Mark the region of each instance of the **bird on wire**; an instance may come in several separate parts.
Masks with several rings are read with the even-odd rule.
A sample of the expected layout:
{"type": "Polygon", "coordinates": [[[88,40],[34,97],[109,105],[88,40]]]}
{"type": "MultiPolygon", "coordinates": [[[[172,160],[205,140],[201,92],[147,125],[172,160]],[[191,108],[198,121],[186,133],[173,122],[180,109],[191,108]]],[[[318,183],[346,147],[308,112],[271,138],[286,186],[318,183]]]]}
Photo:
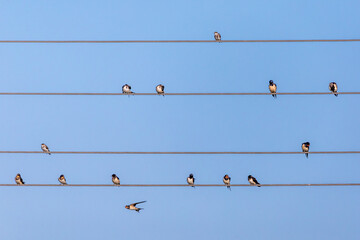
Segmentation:
{"type": "Polygon", "coordinates": [[[277,85],[272,81],[274,80],[270,80],[269,83],[269,89],[272,94],[273,92],[272,96],[275,98],[277,97],[276,93],[277,89],[277,85]]]}
{"type": "Polygon", "coordinates": [[[43,152],[48,154],[51,155],[51,153],[47,145],[43,143],[41,144],[41,148],[43,152]]]}
{"type": "Polygon", "coordinates": [[[187,179],[187,183],[193,187],[196,187],[194,185],[195,181],[195,177],[194,179],[193,174],[190,174],[188,178],[187,179]]]}
{"type": "Polygon", "coordinates": [[[122,93],[125,94],[132,94],[135,93],[131,91],[131,86],[127,84],[126,84],[122,86],[122,93]]]}
{"type": "Polygon", "coordinates": [[[120,181],[116,174],[112,174],[112,182],[116,185],[120,185],[120,181]]]}
{"type": "Polygon", "coordinates": [[[308,142],[303,142],[301,148],[302,146],[302,151],[306,153],[305,154],[306,158],[308,158],[308,154],[310,146],[310,143],[308,142]]]}
{"type": "Polygon", "coordinates": [[[338,95],[337,92],[338,88],[336,83],[334,82],[330,82],[329,85],[329,90],[334,93],[334,94],[337,98],[338,95]]]}
{"type": "Polygon", "coordinates": [[[219,42],[221,41],[221,37],[220,33],[216,32],[214,32],[214,39],[219,42]]]}
{"type": "Polygon", "coordinates": [[[223,177],[223,181],[224,183],[231,192],[230,183],[231,179],[227,174],[223,177]]]}
{"type": "Polygon", "coordinates": [[[165,89],[164,85],[160,84],[156,86],[156,91],[160,96],[162,94],[164,97],[164,87],[165,89]]]}
{"type": "Polygon", "coordinates": [[[18,173],[15,178],[15,180],[16,184],[20,185],[24,185],[25,183],[22,178],[20,174],[21,173],[18,173]]]}
{"type": "Polygon", "coordinates": [[[62,185],[66,185],[67,183],[65,178],[64,175],[60,175],[60,178],[59,176],[58,180],[62,185]]]}
{"type": "Polygon", "coordinates": [[[248,180],[251,186],[252,185],[258,185],[256,186],[260,187],[260,183],[258,182],[256,178],[251,175],[248,176],[248,180]]]}

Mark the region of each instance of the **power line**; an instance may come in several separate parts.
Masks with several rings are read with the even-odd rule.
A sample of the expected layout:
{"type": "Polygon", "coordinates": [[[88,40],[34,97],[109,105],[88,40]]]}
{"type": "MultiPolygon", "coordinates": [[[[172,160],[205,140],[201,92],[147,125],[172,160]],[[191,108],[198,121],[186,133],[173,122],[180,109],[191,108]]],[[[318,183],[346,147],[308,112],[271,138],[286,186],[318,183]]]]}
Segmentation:
{"type": "Polygon", "coordinates": [[[286,42],[290,43],[299,42],[359,42],[360,39],[299,39],[297,40],[223,40],[219,41],[211,40],[0,40],[0,43],[220,43],[218,42],[225,43],[281,43],[286,42]]]}
{"type": "MultiPolygon", "coordinates": [[[[189,187],[193,186],[198,187],[224,187],[228,186],[224,184],[197,184],[193,185],[183,184],[123,184],[119,185],[109,184],[69,184],[65,185],[57,184],[26,184],[22,185],[12,184],[0,184],[0,187],[12,187],[16,186],[19,187],[25,186],[23,187],[189,187]]],[[[260,187],[302,187],[323,186],[360,186],[360,183],[334,183],[316,184],[310,183],[312,184],[261,184],[260,187]]],[[[241,184],[230,184],[231,187],[256,187],[259,185],[241,184]]]]}
{"type": "MultiPolygon", "coordinates": [[[[168,154],[177,155],[184,154],[182,155],[190,154],[194,155],[209,154],[209,155],[214,154],[222,155],[226,154],[243,155],[260,154],[264,155],[269,154],[305,154],[305,152],[252,152],[238,151],[206,152],[188,152],[176,151],[178,152],[154,151],[149,152],[143,151],[51,151],[51,154],[125,154],[135,154],[142,155],[155,154],[159,155],[164,154],[164,155],[168,154]]],[[[313,151],[307,153],[311,154],[359,154],[360,151],[313,151]]],[[[0,151],[0,154],[48,154],[41,151],[0,151]]]]}
{"type": "MultiPolygon", "coordinates": [[[[98,95],[105,95],[112,96],[116,95],[122,96],[120,95],[129,96],[135,95],[146,96],[164,95],[173,96],[181,96],[179,95],[190,96],[199,95],[201,96],[208,95],[212,96],[217,95],[271,95],[274,93],[166,93],[162,94],[152,93],[134,93],[130,94],[118,93],[36,93],[16,92],[0,92],[0,95],[87,95],[91,96],[98,95]]],[[[332,95],[335,93],[329,92],[286,92],[282,93],[280,92],[281,93],[276,93],[276,95],[332,95]]],[[[360,92],[338,92],[335,94],[352,95],[356,95],[360,94],[360,92]]]]}

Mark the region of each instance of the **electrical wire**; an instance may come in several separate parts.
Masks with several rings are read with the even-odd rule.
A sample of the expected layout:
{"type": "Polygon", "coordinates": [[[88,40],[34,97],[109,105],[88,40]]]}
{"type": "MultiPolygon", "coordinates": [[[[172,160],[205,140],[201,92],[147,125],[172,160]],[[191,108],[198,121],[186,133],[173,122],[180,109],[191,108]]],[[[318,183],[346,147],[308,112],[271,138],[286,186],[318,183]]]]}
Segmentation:
{"type": "Polygon", "coordinates": [[[293,39],[295,40],[223,40],[219,41],[211,40],[0,40],[0,43],[220,43],[218,42],[225,43],[281,43],[286,42],[290,43],[299,42],[359,42],[360,39],[297,39],[299,40],[293,39]]]}
{"type": "MultiPolygon", "coordinates": [[[[173,154],[171,155],[188,154],[198,155],[205,154],[216,154],[220,155],[227,154],[241,155],[260,154],[303,154],[307,153],[310,154],[359,154],[360,151],[323,151],[301,152],[247,152],[233,151],[211,152],[179,152],[181,151],[176,152],[154,151],[150,152],[142,151],[51,151],[51,154],[137,154],[141,155],[156,154],[173,154]]],[[[42,151],[0,151],[0,154],[48,154],[42,151]]]]}
{"type": "MultiPolygon", "coordinates": [[[[25,187],[193,187],[191,186],[198,187],[225,187],[229,185],[223,184],[197,184],[193,185],[183,184],[123,184],[119,185],[111,184],[68,184],[64,185],[58,184],[26,184],[22,185],[12,184],[0,184],[0,187],[12,187],[16,186],[20,187],[24,186],[25,187]]],[[[312,183],[308,184],[262,184],[258,185],[242,184],[230,184],[229,186],[234,187],[259,187],[257,186],[266,187],[300,187],[323,186],[360,186],[360,183],[331,183],[319,184],[312,183]]]]}
{"type": "MultiPolygon", "coordinates": [[[[197,95],[201,96],[210,95],[208,96],[221,95],[272,95],[275,93],[166,93],[162,94],[152,93],[134,93],[130,94],[118,93],[40,93],[12,92],[0,92],[0,95],[87,95],[91,96],[98,95],[107,95],[111,96],[118,95],[130,96],[134,95],[147,96],[164,95],[171,96],[193,96],[197,95]]],[[[280,93],[276,93],[276,95],[332,95],[335,93],[331,92],[282,92],[284,93],[278,92],[280,93]]],[[[344,95],[359,95],[360,93],[360,92],[338,92],[335,94],[344,95]]]]}

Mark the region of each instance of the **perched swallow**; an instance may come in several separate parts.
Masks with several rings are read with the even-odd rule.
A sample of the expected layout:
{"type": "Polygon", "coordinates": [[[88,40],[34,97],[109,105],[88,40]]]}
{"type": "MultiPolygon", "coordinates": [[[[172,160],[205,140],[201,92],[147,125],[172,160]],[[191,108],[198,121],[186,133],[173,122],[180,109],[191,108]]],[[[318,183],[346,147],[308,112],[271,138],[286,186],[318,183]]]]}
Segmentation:
{"type": "Polygon", "coordinates": [[[308,142],[304,142],[306,143],[302,143],[302,151],[305,152],[305,155],[308,159],[308,154],[310,146],[310,143],[308,142]]]}
{"type": "Polygon", "coordinates": [[[112,174],[112,182],[116,185],[120,185],[120,181],[118,177],[117,178],[116,174],[112,174]]]}
{"type": "Polygon", "coordinates": [[[214,37],[216,41],[221,41],[221,37],[220,33],[216,32],[214,32],[214,37]]]}
{"type": "Polygon", "coordinates": [[[21,177],[22,176],[18,173],[15,178],[15,180],[16,184],[20,185],[24,185],[25,183],[21,177]]]}
{"type": "Polygon", "coordinates": [[[42,142],[41,147],[42,151],[49,154],[50,155],[51,155],[50,151],[48,147],[48,146],[43,143],[42,142]]]}
{"type": "Polygon", "coordinates": [[[271,93],[275,93],[271,95],[274,97],[275,98],[277,97],[276,93],[277,89],[277,85],[272,81],[274,80],[270,80],[269,83],[269,89],[271,93]]]}
{"type": "Polygon", "coordinates": [[[230,184],[231,179],[227,174],[223,177],[223,181],[226,186],[227,184],[227,188],[231,191],[230,184]]]}
{"type": "Polygon", "coordinates": [[[143,201],[141,202],[133,203],[129,205],[126,205],[125,208],[130,210],[134,210],[138,212],[144,208],[137,208],[136,205],[139,204],[146,202],[147,201],[143,201]]]}
{"type": "Polygon", "coordinates": [[[249,175],[248,178],[249,183],[252,185],[258,185],[258,187],[260,187],[260,183],[256,180],[256,178],[251,175],[249,175]]]}
{"type": "Polygon", "coordinates": [[[329,90],[334,93],[335,96],[338,96],[337,92],[338,88],[336,83],[335,82],[331,82],[329,85],[329,90]]]}
{"type": "Polygon", "coordinates": [[[131,91],[131,86],[127,84],[126,84],[122,86],[122,90],[123,94],[130,94],[135,93],[131,91]]]}
{"type": "Polygon", "coordinates": [[[59,176],[58,180],[61,184],[66,185],[67,183],[66,184],[66,180],[64,176],[65,175],[60,175],[60,178],[59,176]]]}
{"type": "Polygon", "coordinates": [[[194,187],[195,179],[193,176],[193,174],[190,174],[188,178],[187,179],[187,183],[193,187],[194,187]]]}
{"type": "Polygon", "coordinates": [[[161,84],[160,84],[156,86],[156,92],[159,94],[163,94],[164,96],[164,86],[161,84]]]}

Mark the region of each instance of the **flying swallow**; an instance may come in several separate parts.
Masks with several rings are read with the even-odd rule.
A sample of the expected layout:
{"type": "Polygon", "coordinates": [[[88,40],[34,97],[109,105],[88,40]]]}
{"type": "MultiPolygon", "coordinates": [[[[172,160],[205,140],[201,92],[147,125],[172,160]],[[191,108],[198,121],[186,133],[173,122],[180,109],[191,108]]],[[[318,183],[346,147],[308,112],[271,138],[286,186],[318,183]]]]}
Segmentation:
{"type": "Polygon", "coordinates": [[[329,85],[329,90],[334,93],[335,96],[338,96],[337,92],[338,88],[336,83],[335,82],[331,82],[329,85]]]}
{"type": "Polygon", "coordinates": [[[223,181],[226,186],[227,184],[227,188],[231,191],[230,184],[231,179],[227,174],[223,177],[223,181]]]}
{"type": "Polygon", "coordinates": [[[126,84],[122,86],[122,90],[123,94],[130,94],[135,93],[131,91],[131,86],[127,84],[126,84]]]}
{"type": "Polygon", "coordinates": [[[269,89],[272,94],[273,92],[272,96],[275,98],[277,97],[276,93],[277,89],[277,85],[272,81],[274,80],[270,80],[269,83],[269,89]]]}
{"type": "Polygon", "coordinates": [[[48,147],[48,146],[43,143],[42,142],[41,147],[42,151],[49,154],[50,155],[51,155],[50,151],[48,147]]]}
{"type": "Polygon", "coordinates": [[[120,185],[120,181],[118,177],[117,178],[116,174],[112,174],[112,182],[116,185],[120,185]]]}
{"type": "Polygon", "coordinates": [[[156,86],[156,92],[160,95],[161,93],[164,97],[164,86],[161,84],[160,84],[156,86]]]}
{"type": "Polygon", "coordinates": [[[221,37],[220,33],[216,32],[214,32],[214,37],[216,41],[221,41],[221,37]]]}
{"type": "Polygon", "coordinates": [[[310,146],[310,143],[309,142],[306,142],[302,143],[302,151],[305,152],[305,155],[308,159],[308,154],[310,146]]]}
{"type": "Polygon", "coordinates": [[[251,175],[249,175],[248,178],[249,183],[252,185],[258,185],[258,187],[260,187],[260,183],[256,180],[256,178],[251,175]]]}
{"type": "Polygon", "coordinates": [[[66,184],[66,180],[64,176],[65,175],[60,175],[60,178],[59,176],[58,180],[62,185],[66,185],[67,183],[66,184]]]}
{"type": "Polygon", "coordinates": [[[18,173],[15,178],[15,180],[16,184],[20,185],[24,185],[25,183],[21,177],[22,176],[18,173]]]}
{"type": "Polygon", "coordinates": [[[193,187],[194,187],[195,179],[193,176],[193,174],[190,174],[188,178],[187,179],[187,183],[193,187]]]}
{"type": "Polygon", "coordinates": [[[125,208],[130,210],[134,210],[138,212],[144,208],[137,208],[136,205],[139,204],[146,202],[147,201],[140,201],[142,202],[133,203],[129,205],[126,205],[125,208]]]}

